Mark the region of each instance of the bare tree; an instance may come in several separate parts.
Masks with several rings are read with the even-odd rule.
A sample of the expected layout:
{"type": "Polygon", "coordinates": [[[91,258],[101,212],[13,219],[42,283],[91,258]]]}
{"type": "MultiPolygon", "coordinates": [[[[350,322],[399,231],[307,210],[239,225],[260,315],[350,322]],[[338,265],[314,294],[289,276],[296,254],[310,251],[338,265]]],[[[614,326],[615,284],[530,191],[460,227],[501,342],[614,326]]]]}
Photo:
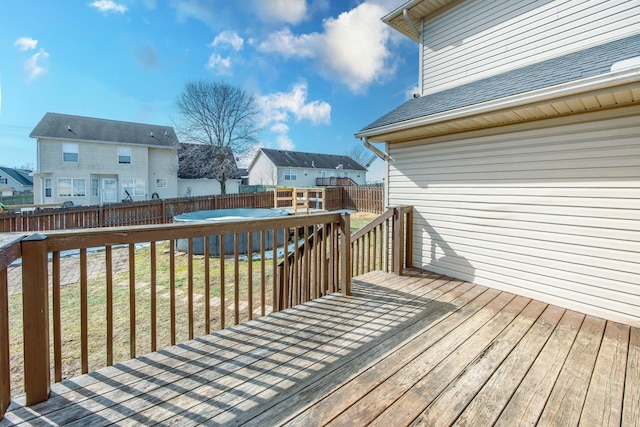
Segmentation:
{"type": "Polygon", "coordinates": [[[187,175],[215,179],[220,182],[222,194],[226,194],[225,180],[237,176],[237,168],[235,158],[257,143],[260,129],[257,125],[259,110],[254,97],[241,89],[225,83],[217,82],[196,81],[187,83],[175,102],[180,118],[174,121],[174,126],[180,138],[185,142],[179,150],[179,169],[188,171],[187,175]]]}
{"type": "Polygon", "coordinates": [[[360,166],[366,167],[367,161],[371,158],[371,154],[362,144],[358,144],[353,146],[350,150],[347,150],[344,154],[357,162],[360,166]]]}

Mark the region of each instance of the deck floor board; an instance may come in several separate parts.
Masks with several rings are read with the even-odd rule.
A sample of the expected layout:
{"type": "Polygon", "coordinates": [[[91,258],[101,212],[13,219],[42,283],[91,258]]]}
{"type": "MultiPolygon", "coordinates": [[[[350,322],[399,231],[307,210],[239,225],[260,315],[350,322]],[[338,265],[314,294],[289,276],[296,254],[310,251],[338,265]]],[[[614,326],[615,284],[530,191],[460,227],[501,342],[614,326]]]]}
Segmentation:
{"type": "Polygon", "coordinates": [[[351,297],[332,295],[277,313],[53,385],[50,400],[25,408],[23,396],[15,399],[0,426],[9,425],[226,425],[431,425],[640,425],[640,330],[526,298],[412,268],[402,277],[378,271],[354,278],[351,297]]]}

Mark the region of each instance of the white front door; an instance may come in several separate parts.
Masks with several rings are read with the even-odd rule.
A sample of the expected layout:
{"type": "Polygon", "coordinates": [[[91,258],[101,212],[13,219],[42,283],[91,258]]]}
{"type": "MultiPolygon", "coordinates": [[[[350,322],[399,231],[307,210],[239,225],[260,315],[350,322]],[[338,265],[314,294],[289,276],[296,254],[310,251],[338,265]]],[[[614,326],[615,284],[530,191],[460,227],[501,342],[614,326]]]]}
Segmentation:
{"type": "Polygon", "coordinates": [[[102,180],[102,203],[113,203],[117,202],[118,187],[117,183],[117,179],[111,178],[106,178],[102,180]]]}

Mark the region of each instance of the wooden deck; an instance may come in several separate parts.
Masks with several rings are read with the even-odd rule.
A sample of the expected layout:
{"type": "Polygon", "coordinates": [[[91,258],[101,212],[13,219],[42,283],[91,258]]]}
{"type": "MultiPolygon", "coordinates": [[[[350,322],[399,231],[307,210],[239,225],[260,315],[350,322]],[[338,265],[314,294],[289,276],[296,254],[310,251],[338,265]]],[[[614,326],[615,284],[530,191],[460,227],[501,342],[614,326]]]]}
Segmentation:
{"type": "Polygon", "coordinates": [[[353,279],[353,297],[334,295],[195,340],[53,385],[51,400],[28,408],[14,401],[1,425],[138,425],[300,425],[429,425],[510,426],[531,425],[640,426],[640,330],[525,298],[414,269],[402,278],[378,271],[353,279]]]}

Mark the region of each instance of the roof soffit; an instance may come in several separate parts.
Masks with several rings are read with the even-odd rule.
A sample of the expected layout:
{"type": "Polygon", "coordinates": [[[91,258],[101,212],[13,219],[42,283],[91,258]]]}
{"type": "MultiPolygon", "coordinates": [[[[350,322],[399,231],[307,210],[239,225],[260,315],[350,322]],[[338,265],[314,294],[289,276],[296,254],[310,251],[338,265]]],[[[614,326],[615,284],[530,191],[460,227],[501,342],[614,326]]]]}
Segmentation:
{"type": "Polygon", "coordinates": [[[404,16],[404,12],[406,9],[408,17],[415,28],[420,29],[422,21],[430,19],[441,13],[456,4],[463,0],[412,0],[405,3],[382,18],[382,21],[407,37],[418,43],[420,42],[419,36],[414,31],[410,23],[407,22],[404,16]]]}

